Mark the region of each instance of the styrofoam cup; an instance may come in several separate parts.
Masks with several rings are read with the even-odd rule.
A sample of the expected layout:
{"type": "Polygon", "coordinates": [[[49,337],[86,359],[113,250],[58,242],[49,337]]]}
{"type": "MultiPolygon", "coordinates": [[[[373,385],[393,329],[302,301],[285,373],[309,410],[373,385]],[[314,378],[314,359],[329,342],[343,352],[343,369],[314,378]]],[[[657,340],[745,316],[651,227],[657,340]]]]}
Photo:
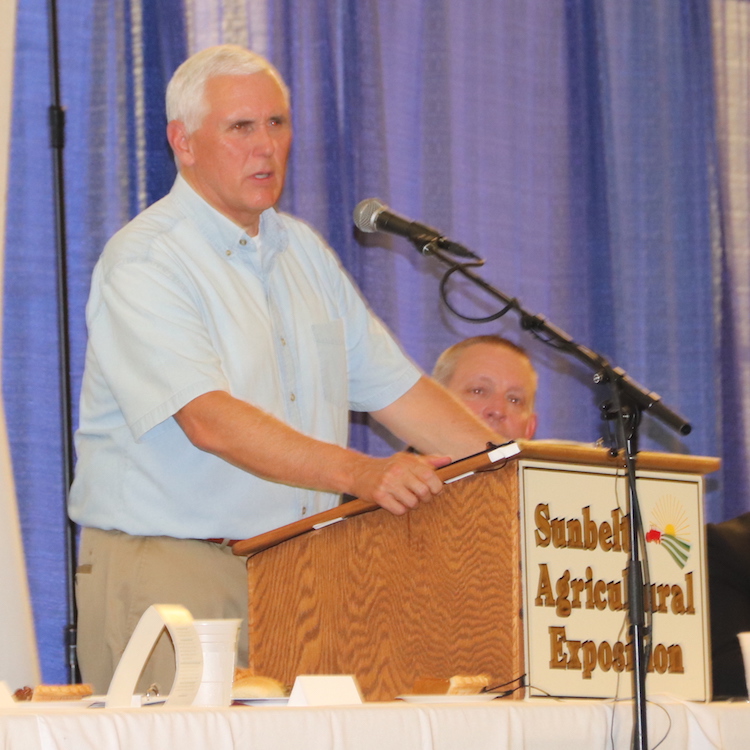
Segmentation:
{"type": "Polygon", "coordinates": [[[193,702],[193,706],[224,707],[231,705],[231,701],[232,685],[225,682],[207,682],[203,681],[193,702]]]}
{"type": "Polygon", "coordinates": [[[740,643],[743,659],[746,683],[748,689],[748,693],[750,696],[750,632],[742,632],[737,634],[740,643]]]}
{"type": "Polygon", "coordinates": [[[203,658],[203,674],[200,687],[192,704],[198,706],[229,706],[231,702],[231,694],[235,667],[240,624],[241,619],[225,619],[223,620],[194,620],[194,625],[201,643],[203,658]]]}

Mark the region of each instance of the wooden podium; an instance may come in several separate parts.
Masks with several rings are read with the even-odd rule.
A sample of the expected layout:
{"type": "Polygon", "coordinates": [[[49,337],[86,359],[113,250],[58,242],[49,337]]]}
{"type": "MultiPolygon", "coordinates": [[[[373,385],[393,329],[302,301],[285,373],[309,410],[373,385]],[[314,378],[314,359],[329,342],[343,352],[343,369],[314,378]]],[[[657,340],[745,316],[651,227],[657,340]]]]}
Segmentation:
{"type": "MultiPolygon", "coordinates": [[[[520,678],[524,671],[518,465],[514,458],[489,463],[486,453],[438,470],[445,481],[476,471],[448,485],[439,497],[401,517],[358,500],[234,545],[235,554],[248,556],[249,612],[249,665],[259,674],[270,675],[290,685],[298,674],[355,674],[366,700],[390,700],[412,690],[415,679],[486,673],[494,686],[520,678]]],[[[604,449],[542,442],[523,442],[520,457],[553,461],[615,466],[622,462],[604,449]]],[[[707,473],[718,467],[718,460],[687,456],[641,453],[638,468],[707,473]]]]}

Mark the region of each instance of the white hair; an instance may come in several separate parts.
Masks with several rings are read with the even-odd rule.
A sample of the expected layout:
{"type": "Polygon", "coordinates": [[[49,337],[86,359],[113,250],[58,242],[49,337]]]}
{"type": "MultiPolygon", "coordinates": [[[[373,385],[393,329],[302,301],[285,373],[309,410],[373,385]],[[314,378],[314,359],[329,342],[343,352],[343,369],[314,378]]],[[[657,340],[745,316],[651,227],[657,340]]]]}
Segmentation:
{"type": "Polygon", "coordinates": [[[277,81],[288,104],[290,99],[289,90],[277,69],[264,57],[238,45],[225,44],[207,48],[194,54],[182,63],[173,74],[166,91],[166,111],[168,121],[177,120],[183,122],[189,134],[199,128],[207,112],[205,93],[206,82],[213,77],[224,75],[248,75],[260,72],[267,72],[277,81]]]}
{"type": "Polygon", "coordinates": [[[533,375],[533,391],[531,401],[532,409],[537,386],[537,374],[529,355],[524,348],[504,337],[494,334],[486,334],[472,337],[462,340],[448,348],[440,355],[433,370],[432,377],[447,388],[455,373],[461,356],[466,349],[479,344],[491,345],[511,351],[515,353],[529,364],[533,375]]]}

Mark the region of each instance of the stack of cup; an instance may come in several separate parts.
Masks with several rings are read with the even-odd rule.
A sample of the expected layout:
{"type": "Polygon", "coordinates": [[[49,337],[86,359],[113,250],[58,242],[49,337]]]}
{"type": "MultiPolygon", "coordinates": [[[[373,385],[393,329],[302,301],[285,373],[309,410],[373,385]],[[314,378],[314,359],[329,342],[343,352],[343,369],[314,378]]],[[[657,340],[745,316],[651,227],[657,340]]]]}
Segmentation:
{"type": "Polygon", "coordinates": [[[750,632],[742,632],[737,634],[740,643],[745,672],[746,683],[749,696],[750,694],[750,632]]]}
{"type": "Polygon", "coordinates": [[[236,660],[239,631],[241,619],[216,619],[214,620],[195,620],[194,625],[201,643],[203,658],[203,674],[200,687],[193,702],[194,706],[214,706],[225,707],[231,704],[231,696],[236,660]]]}

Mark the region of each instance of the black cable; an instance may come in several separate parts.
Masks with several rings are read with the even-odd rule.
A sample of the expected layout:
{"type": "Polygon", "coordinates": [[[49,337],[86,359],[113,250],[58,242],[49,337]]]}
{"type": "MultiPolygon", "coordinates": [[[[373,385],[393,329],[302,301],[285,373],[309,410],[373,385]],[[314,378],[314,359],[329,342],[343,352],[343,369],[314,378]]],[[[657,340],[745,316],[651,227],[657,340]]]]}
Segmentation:
{"type": "Polygon", "coordinates": [[[494,686],[483,688],[482,691],[483,693],[490,692],[494,692],[515,682],[520,682],[520,685],[508,692],[512,692],[520,688],[525,686],[526,673],[524,673],[512,679],[505,682],[494,686]]]}
{"type": "Polygon", "coordinates": [[[440,296],[443,302],[454,315],[466,321],[473,323],[482,323],[491,322],[500,318],[513,309],[518,309],[518,304],[516,299],[511,300],[498,312],[482,317],[473,317],[465,315],[457,310],[449,301],[447,289],[447,284],[450,278],[455,272],[482,266],[484,261],[478,262],[456,263],[446,271],[440,282],[439,289],[440,296]]]}

